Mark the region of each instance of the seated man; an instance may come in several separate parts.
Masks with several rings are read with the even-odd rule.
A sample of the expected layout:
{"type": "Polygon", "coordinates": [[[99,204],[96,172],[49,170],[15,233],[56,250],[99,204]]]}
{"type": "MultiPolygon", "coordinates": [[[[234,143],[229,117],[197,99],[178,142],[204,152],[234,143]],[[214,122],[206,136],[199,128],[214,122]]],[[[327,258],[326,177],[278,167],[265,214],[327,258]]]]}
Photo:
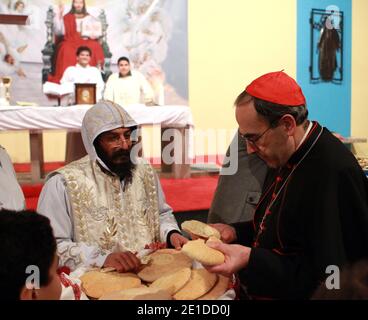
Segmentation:
{"type": "Polygon", "coordinates": [[[102,92],[104,88],[104,82],[101,75],[101,72],[95,67],[90,66],[91,55],[91,51],[88,47],[82,46],[77,49],[76,53],[77,59],[77,63],[75,66],[71,66],[66,69],[60,82],[63,86],[64,84],[74,86],[75,83],[96,83],[96,101],[100,100],[102,96],[102,92]]]}
{"type": "Polygon", "coordinates": [[[0,209],[5,209],[17,211],[25,209],[25,199],[21,188],[17,180],[16,174],[13,167],[11,160],[5,149],[0,145],[0,209]]]}
{"type": "Polygon", "coordinates": [[[58,263],[58,258],[56,254],[56,242],[51,228],[49,219],[34,212],[27,211],[17,212],[2,210],[0,213],[0,253],[1,257],[0,270],[0,281],[1,285],[0,296],[0,300],[58,300],[61,294],[62,288],[59,277],[57,273],[58,263]]]}
{"type": "Polygon", "coordinates": [[[171,208],[167,205],[158,179],[149,163],[145,160],[136,158],[137,150],[131,136],[137,125],[124,109],[110,101],[102,100],[86,112],[81,128],[83,140],[88,155],[49,175],[39,198],[38,211],[50,218],[58,244],[58,251],[62,264],[72,269],[82,266],[113,267],[121,273],[140,267],[140,261],[134,253],[144,249],[145,245],[159,241],[165,242],[178,249],[188,240],[181,235],[171,208]]]}
{"type": "Polygon", "coordinates": [[[97,40],[102,34],[101,29],[98,33],[89,32],[88,37],[82,33],[82,26],[97,24],[99,22],[87,12],[86,6],[84,0],[73,0],[70,12],[63,16],[64,10],[64,5],[60,6],[59,12],[54,21],[55,35],[63,35],[63,39],[56,49],[55,70],[54,74],[49,76],[48,81],[58,83],[67,67],[75,65],[76,62],[74,54],[78,47],[83,46],[89,47],[91,51],[91,60],[90,62],[92,66],[103,66],[104,62],[104,54],[102,46],[97,40]]]}
{"type": "Polygon", "coordinates": [[[104,99],[112,101],[122,106],[133,104],[145,103],[146,104],[153,104],[153,92],[151,86],[145,78],[139,71],[131,70],[130,62],[128,58],[124,57],[118,58],[119,73],[112,74],[108,79],[104,94],[104,99]],[[143,100],[141,99],[141,95],[143,95],[143,100]]]}

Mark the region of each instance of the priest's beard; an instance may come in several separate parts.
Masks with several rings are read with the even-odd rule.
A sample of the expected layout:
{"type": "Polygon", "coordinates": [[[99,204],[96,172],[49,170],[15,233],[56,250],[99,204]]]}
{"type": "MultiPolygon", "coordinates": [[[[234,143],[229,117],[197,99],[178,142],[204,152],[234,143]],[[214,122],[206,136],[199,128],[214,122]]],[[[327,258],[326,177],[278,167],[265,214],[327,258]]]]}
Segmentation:
{"type": "Polygon", "coordinates": [[[98,143],[95,143],[96,152],[99,157],[110,170],[112,172],[119,176],[120,180],[125,180],[125,186],[132,182],[132,177],[135,166],[130,157],[131,147],[129,150],[119,149],[113,152],[110,156],[100,147],[98,143]]]}

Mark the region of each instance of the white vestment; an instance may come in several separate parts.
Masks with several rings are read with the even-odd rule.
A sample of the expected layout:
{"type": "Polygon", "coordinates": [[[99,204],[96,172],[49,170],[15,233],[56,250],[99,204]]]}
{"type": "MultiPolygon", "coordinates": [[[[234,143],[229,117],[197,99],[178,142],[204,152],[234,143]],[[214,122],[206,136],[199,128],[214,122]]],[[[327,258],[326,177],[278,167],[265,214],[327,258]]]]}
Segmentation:
{"type": "Polygon", "coordinates": [[[11,160],[9,156],[4,148],[0,146],[0,209],[5,209],[19,211],[25,209],[25,199],[21,188],[17,180],[16,174],[13,167],[11,160]]]}
{"type": "Polygon", "coordinates": [[[153,101],[153,93],[152,89],[150,85],[143,75],[139,71],[131,70],[131,76],[119,77],[119,73],[115,73],[110,76],[106,84],[104,95],[104,99],[112,101],[122,106],[133,104],[147,103],[153,101]]]}
{"type": "Polygon", "coordinates": [[[60,82],[63,85],[69,85],[74,86],[75,83],[96,83],[96,101],[98,101],[102,98],[102,94],[104,87],[104,82],[101,73],[98,68],[90,66],[84,67],[78,64],[75,66],[71,66],[66,69],[60,82]]]}
{"type": "Polygon", "coordinates": [[[120,181],[118,177],[112,173],[97,155],[94,147],[93,142],[100,133],[122,127],[130,127],[135,126],[134,120],[120,107],[110,102],[101,101],[86,113],[82,126],[82,136],[88,155],[50,175],[40,195],[38,206],[38,211],[50,219],[58,245],[58,251],[61,265],[65,265],[73,270],[81,266],[94,266],[101,267],[109,253],[123,250],[138,251],[144,249],[144,245],[151,241],[157,241],[166,242],[168,234],[173,230],[180,231],[171,209],[166,203],[159,181],[150,165],[144,159],[137,159],[136,168],[133,172],[132,181],[124,188],[125,180],[120,181]]]}

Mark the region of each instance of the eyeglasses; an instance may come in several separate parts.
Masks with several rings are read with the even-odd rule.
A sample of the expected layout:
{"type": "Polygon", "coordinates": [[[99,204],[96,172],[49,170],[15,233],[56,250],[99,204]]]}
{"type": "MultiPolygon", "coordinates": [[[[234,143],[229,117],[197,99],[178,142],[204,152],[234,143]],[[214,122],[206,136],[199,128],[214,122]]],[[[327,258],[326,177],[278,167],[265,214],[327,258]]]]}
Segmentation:
{"type": "Polygon", "coordinates": [[[119,144],[122,142],[128,143],[128,144],[132,143],[131,137],[131,133],[132,132],[128,131],[123,134],[123,138],[120,134],[116,133],[112,133],[102,134],[100,137],[100,141],[102,141],[108,144],[119,144]]]}
{"type": "Polygon", "coordinates": [[[247,133],[243,134],[238,130],[239,135],[244,142],[247,142],[253,146],[257,147],[257,141],[259,141],[262,137],[263,136],[272,128],[273,128],[272,124],[271,126],[264,131],[264,132],[259,135],[256,135],[252,137],[249,137],[247,133]]]}

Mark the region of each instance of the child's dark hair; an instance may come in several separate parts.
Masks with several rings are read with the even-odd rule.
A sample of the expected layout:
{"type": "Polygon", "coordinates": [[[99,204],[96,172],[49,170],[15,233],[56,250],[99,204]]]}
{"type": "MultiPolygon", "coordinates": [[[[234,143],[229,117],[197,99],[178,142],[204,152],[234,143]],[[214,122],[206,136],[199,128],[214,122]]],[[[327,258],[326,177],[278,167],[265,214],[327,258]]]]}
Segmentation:
{"type": "Polygon", "coordinates": [[[118,65],[121,61],[126,61],[129,65],[130,63],[130,61],[127,57],[123,56],[124,57],[120,57],[117,62],[118,65]]]}
{"type": "Polygon", "coordinates": [[[26,211],[16,212],[5,210],[0,210],[0,254],[1,258],[0,267],[0,282],[1,286],[0,295],[0,300],[19,300],[21,290],[25,285],[27,278],[31,275],[25,272],[28,266],[38,266],[40,278],[39,281],[41,287],[46,285],[50,282],[49,275],[49,271],[53,262],[56,250],[56,242],[49,219],[33,211],[26,211]]]}

